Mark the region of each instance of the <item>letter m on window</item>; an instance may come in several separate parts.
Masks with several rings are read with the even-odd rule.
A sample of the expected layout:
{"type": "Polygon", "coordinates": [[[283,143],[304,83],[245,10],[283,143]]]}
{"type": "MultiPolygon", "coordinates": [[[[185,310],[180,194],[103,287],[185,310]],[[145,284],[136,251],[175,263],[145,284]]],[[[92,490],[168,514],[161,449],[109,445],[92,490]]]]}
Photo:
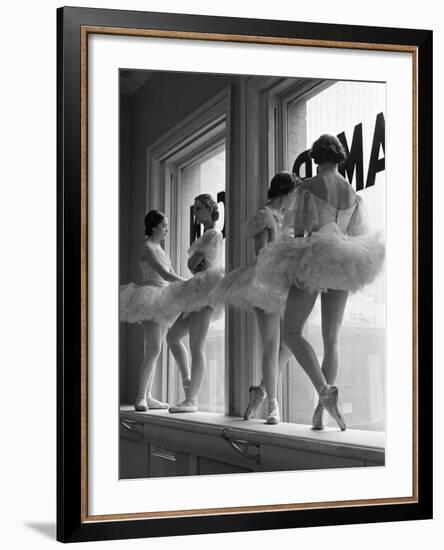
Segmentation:
{"type": "Polygon", "coordinates": [[[351,149],[349,148],[346,137],[344,132],[341,132],[337,137],[341,142],[347,154],[347,161],[338,169],[348,180],[351,184],[353,180],[353,176],[356,170],[356,190],[358,191],[364,189],[363,162],[363,148],[362,123],[360,123],[355,126],[353,134],[351,149]]]}

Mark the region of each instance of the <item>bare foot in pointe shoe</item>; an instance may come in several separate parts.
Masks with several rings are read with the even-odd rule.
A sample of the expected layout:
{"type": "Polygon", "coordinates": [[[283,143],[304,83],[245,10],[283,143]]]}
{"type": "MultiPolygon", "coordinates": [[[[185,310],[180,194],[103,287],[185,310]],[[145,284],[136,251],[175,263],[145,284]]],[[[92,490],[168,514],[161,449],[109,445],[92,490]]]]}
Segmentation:
{"type": "Polygon", "coordinates": [[[318,404],[315,409],[312,419],[312,429],[315,430],[323,430],[324,428],[323,417],[324,407],[320,401],[319,400],[318,404]]]}
{"type": "Polygon", "coordinates": [[[169,408],[169,413],[174,413],[197,412],[197,399],[189,398],[176,405],[169,408]]]}
{"type": "Polygon", "coordinates": [[[148,395],[147,400],[147,404],[149,409],[152,410],[164,409],[168,409],[169,405],[168,403],[160,401],[148,395]]]}
{"type": "Polygon", "coordinates": [[[137,411],[144,412],[148,411],[148,406],[147,401],[145,397],[139,398],[139,396],[136,400],[134,407],[135,410],[137,411]]]}
{"type": "Polygon", "coordinates": [[[277,399],[271,399],[269,402],[269,406],[267,418],[266,423],[269,424],[274,425],[279,423],[280,421],[279,405],[278,404],[277,399]]]}
{"type": "Polygon", "coordinates": [[[343,417],[339,409],[338,404],[338,389],[336,386],[326,385],[319,395],[319,398],[322,404],[327,411],[335,420],[342,431],[346,431],[346,425],[343,417]]]}
{"type": "Polygon", "coordinates": [[[253,386],[255,385],[249,387],[249,403],[245,411],[244,415],[244,419],[248,420],[253,417],[259,407],[267,396],[265,389],[261,386],[253,386]]]}

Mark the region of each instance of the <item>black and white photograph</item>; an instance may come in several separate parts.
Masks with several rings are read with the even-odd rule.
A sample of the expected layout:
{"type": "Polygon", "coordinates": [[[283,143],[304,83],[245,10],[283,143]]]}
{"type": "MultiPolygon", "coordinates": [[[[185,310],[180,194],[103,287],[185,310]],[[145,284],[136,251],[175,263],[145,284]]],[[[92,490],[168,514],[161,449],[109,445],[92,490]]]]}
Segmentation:
{"type": "Polygon", "coordinates": [[[119,73],[119,434],[119,478],[128,479],[306,470],[384,467],[386,446],[386,184],[385,163],[386,84],[382,82],[271,75],[225,74],[120,68],[119,73]]]}
{"type": "Polygon", "coordinates": [[[385,1],[249,2],[83,0],[70,7],[54,0],[5,4],[3,9],[2,66],[2,336],[2,548],[48,550],[56,545],[83,542],[82,548],[180,550],[279,549],[373,550],[377,547],[416,550],[444,536],[442,400],[444,341],[440,333],[444,318],[442,245],[444,188],[441,177],[444,22],[436,2],[390,3],[385,1]]]}

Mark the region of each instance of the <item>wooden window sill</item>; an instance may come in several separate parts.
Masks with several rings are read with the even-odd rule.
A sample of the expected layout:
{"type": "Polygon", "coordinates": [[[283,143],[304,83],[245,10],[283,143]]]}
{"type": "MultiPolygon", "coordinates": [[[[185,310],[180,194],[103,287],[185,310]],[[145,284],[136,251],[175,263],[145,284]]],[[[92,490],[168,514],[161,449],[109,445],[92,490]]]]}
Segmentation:
{"type": "MultiPolygon", "coordinates": [[[[349,429],[344,432],[334,428],[327,428],[321,431],[312,431],[310,426],[283,422],[277,425],[270,426],[260,419],[245,421],[241,418],[202,412],[172,414],[165,410],[158,411],[136,412],[131,405],[120,407],[121,435],[124,439],[138,440],[157,447],[170,450],[178,455],[191,457],[203,459],[217,461],[222,464],[230,465],[238,471],[268,471],[371,466],[383,466],[385,462],[385,434],[381,432],[354,430],[349,429]]],[[[190,471],[185,468],[179,475],[198,473],[200,471],[190,471]]]]}

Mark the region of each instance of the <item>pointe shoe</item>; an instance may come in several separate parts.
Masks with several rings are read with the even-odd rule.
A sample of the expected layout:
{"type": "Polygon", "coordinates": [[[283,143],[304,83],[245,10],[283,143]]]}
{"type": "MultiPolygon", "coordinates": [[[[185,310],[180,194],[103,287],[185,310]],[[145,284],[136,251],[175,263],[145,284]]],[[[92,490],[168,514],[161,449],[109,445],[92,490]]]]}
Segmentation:
{"type": "Polygon", "coordinates": [[[148,411],[148,406],[146,398],[137,398],[134,407],[135,410],[140,412],[144,412],[148,411]]]}
{"type": "Polygon", "coordinates": [[[197,400],[191,399],[187,399],[182,402],[176,405],[169,408],[169,412],[172,413],[180,413],[193,412],[197,412],[197,400]]]}
{"type": "Polygon", "coordinates": [[[270,400],[267,418],[266,423],[269,424],[274,425],[279,423],[280,421],[279,405],[276,399],[272,399],[274,400],[270,400]]]}
{"type": "Polygon", "coordinates": [[[324,407],[320,401],[319,401],[317,406],[315,409],[312,419],[312,429],[315,430],[323,430],[324,428],[323,417],[324,407]]]}
{"type": "Polygon", "coordinates": [[[339,409],[338,404],[338,388],[335,386],[328,385],[320,392],[319,397],[321,403],[327,411],[335,420],[342,431],[346,431],[346,425],[343,417],[339,409]]]}
{"type": "Polygon", "coordinates": [[[249,391],[249,403],[245,411],[244,415],[244,419],[248,420],[253,417],[256,411],[262,403],[266,397],[266,393],[262,386],[250,386],[249,391]]]}
{"type": "Polygon", "coordinates": [[[168,409],[169,405],[168,403],[160,401],[152,397],[148,397],[146,401],[147,401],[147,403],[148,409],[153,410],[164,409],[168,409]]]}

